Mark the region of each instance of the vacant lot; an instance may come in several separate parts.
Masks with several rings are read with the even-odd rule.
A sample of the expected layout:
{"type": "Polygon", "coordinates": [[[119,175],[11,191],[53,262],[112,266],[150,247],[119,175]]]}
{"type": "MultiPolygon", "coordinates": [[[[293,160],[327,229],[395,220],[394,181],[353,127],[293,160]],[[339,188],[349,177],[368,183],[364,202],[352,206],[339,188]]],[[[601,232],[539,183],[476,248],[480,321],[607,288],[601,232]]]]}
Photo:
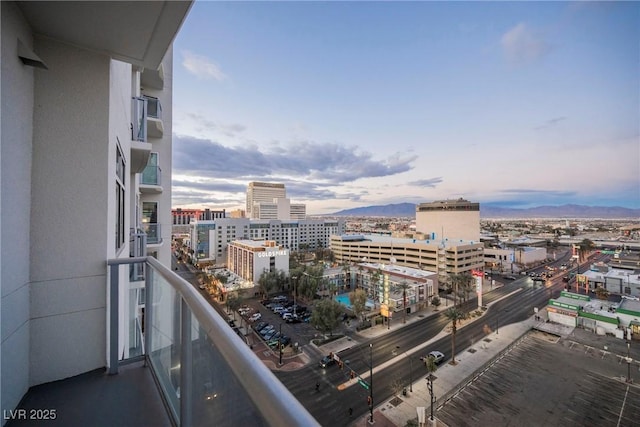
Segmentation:
{"type": "Polygon", "coordinates": [[[600,351],[568,340],[561,340],[539,332],[532,332],[527,339],[491,367],[487,372],[439,410],[438,417],[451,427],[477,426],[615,426],[640,426],[640,390],[637,366],[632,366],[632,377],[636,377],[636,384],[629,386],[624,380],[627,374],[627,364],[614,354],[600,351]]]}

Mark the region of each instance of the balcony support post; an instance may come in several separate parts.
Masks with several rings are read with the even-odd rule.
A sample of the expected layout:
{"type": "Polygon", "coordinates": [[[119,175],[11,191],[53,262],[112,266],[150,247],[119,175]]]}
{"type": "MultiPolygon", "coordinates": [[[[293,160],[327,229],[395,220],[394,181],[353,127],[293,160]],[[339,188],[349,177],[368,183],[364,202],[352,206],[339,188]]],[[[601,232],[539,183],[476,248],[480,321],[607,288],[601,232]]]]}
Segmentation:
{"type": "Polygon", "coordinates": [[[180,427],[192,427],[192,421],[192,353],[191,324],[192,315],[191,311],[186,301],[181,298],[181,335],[180,387],[180,427]]]}
{"type": "MultiPolygon", "coordinates": [[[[152,275],[154,271],[145,264],[144,266],[145,284],[145,297],[144,320],[144,340],[145,346],[143,350],[145,355],[145,366],[151,354],[152,348],[152,342],[153,300],[153,284],[152,286],[153,279],[152,275]]],[[[146,236],[143,236],[143,240],[146,242],[146,236]]]]}
{"type": "Polygon", "coordinates": [[[110,278],[109,301],[110,305],[109,312],[109,360],[108,375],[114,375],[118,373],[118,359],[119,313],[119,264],[112,264],[110,267],[110,278]]]}

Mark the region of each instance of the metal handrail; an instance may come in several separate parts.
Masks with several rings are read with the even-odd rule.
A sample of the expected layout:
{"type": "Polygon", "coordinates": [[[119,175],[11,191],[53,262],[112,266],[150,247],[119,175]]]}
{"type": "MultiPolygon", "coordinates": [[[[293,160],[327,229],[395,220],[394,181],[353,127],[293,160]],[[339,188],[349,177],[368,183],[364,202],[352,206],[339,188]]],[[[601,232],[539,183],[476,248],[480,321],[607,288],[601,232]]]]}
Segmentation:
{"type": "MultiPolygon", "coordinates": [[[[192,285],[152,257],[139,257],[109,260],[108,265],[112,266],[140,262],[147,262],[169,285],[175,289],[186,304],[210,339],[216,343],[216,347],[237,379],[257,408],[259,412],[271,425],[288,426],[319,426],[319,424],[307,410],[258,358],[232,330],[227,323],[192,285]]],[[[151,345],[146,339],[147,348],[151,345]]],[[[149,333],[149,329],[145,329],[145,334],[149,333]]]]}

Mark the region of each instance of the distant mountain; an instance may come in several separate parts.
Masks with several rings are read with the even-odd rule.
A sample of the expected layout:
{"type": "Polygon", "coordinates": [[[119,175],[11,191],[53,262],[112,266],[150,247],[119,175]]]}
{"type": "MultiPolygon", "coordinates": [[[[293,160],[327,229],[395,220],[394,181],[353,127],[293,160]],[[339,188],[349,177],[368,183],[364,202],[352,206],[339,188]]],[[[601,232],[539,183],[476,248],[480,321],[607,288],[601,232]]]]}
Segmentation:
{"type": "MultiPolygon", "coordinates": [[[[586,206],[569,204],[560,206],[542,206],[524,209],[506,208],[480,203],[480,218],[605,218],[609,219],[620,218],[640,218],[640,209],[634,209],[619,207],[586,206]]],[[[391,217],[415,217],[416,205],[411,203],[394,204],[370,206],[343,210],[331,215],[335,216],[391,217]]]]}

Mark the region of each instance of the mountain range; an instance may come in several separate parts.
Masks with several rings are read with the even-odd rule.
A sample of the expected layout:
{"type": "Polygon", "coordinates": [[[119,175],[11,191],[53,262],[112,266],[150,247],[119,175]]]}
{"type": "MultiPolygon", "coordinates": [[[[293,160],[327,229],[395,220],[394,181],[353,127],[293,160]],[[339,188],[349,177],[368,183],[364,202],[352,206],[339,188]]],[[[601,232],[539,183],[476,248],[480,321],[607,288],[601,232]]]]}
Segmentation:
{"type": "MultiPolygon", "coordinates": [[[[640,219],[640,209],[635,209],[620,207],[589,206],[570,204],[558,206],[542,206],[523,209],[508,208],[487,204],[480,204],[480,218],[597,218],[610,219],[631,218],[640,219]]],[[[416,211],[416,204],[408,203],[391,204],[371,206],[348,209],[333,213],[332,216],[353,216],[376,217],[415,217],[416,211]]]]}

